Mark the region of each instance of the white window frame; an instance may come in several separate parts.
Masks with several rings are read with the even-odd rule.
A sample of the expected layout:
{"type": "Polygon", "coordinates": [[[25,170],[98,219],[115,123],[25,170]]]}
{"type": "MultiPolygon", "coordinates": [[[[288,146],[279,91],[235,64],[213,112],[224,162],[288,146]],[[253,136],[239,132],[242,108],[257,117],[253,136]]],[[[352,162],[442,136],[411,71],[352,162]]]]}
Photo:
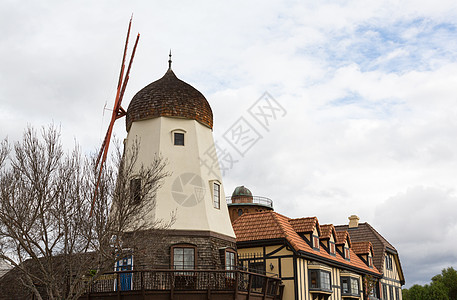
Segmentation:
{"type": "Polygon", "coordinates": [[[216,209],[220,209],[221,205],[221,197],[222,197],[221,193],[222,189],[221,190],[222,185],[220,181],[218,180],[210,180],[209,183],[210,183],[211,197],[213,203],[213,207],[216,209]],[[218,206],[214,205],[216,204],[215,197],[214,189],[215,185],[218,185],[219,188],[218,193],[219,191],[218,200],[218,206]]]}
{"type": "Polygon", "coordinates": [[[186,130],[182,129],[175,129],[171,131],[171,142],[173,146],[185,146],[186,144],[186,132],[187,134],[186,130]],[[180,133],[184,135],[184,145],[176,145],[175,142],[175,133],[180,133]]]}

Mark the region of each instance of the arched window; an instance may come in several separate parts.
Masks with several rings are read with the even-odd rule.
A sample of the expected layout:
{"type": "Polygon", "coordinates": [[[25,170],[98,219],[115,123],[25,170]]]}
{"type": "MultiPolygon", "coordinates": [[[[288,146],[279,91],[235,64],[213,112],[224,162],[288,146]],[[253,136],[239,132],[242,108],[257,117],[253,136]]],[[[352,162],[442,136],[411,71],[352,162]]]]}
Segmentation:
{"type": "Polygon", "coordinates": [[[171,131],[173,145],[178,146],[184,146],[185,144],[185,135],[186,131],[182,129],[176,129],[171,131]]]}

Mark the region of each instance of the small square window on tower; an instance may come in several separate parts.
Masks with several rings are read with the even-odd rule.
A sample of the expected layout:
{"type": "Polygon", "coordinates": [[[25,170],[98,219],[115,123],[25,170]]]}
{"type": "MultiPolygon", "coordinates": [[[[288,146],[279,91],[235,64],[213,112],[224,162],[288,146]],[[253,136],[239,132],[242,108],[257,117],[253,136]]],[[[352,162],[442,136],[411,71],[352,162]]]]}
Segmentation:
{"type": "Polygon", "coordinates": [[[184,146],[184,133],[176,132],[174,132],[174,145],[184,146]]]}

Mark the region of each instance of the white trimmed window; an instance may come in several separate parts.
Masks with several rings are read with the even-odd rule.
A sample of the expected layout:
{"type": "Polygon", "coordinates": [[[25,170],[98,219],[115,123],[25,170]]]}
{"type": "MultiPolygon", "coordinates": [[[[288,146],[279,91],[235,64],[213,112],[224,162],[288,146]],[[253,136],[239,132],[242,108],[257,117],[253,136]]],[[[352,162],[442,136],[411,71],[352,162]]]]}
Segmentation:
{"type": "Polygon", "coordinates": [[[216,182],[213,182],[213,206],[218,209],[220,209],[220,184],[216,182]]]}
{"type": "Polygon", "coordinates": [[[185,135],[186,131],[182,129],[176,129],[171,131],[172,141],[173,145],[178,146],[185,146],[185,135]]]}

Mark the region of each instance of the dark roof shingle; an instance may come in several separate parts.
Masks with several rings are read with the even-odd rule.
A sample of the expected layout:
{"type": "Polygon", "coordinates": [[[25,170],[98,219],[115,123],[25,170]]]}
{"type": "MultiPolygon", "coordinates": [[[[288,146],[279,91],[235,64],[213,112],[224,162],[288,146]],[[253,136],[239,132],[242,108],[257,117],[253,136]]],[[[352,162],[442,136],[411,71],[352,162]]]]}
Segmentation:
{"type": "Polygon", "coordinates": [[[183,81],[177,78],[173,71],[170,68],[161,79],[153,82],[142,89],[133,97],[127,109],[126,122],[126,128],[129,132],[132,122],[160,117],[162,116],[183,118],[195,120],[210,128],[213,126],[213,116],[211,108],[205,97],[195,88],[183,81]]]}
{"type": "Polygon", "coordinates": [[[337,233],[341,231],[347,231],[349,234],[353,242],[363,242],[370,241],[372,245],[373,249],[373,263],[379,271],[384,269],[384,255],[387,247],[396,252],[396,249],[383,237],[370,225],[367,223],[360,223],[357,227],[351,228],[347,225],[339,225],[335,226],[337,233]]]}

